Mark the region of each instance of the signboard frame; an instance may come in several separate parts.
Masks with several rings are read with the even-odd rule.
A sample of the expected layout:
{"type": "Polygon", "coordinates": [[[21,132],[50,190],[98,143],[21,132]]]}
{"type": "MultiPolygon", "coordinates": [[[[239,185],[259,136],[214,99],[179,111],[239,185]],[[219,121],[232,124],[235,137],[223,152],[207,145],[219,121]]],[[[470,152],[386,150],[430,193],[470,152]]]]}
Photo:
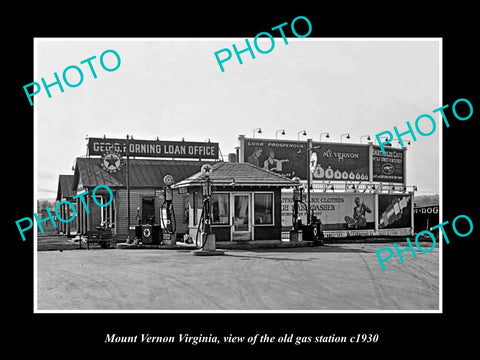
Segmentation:
{"type": "Polygon", "coordinates": [[[380,147],[372,144],[371,159],[371,182],[396,183],[406,185],[406,148],[399,148],[385,147],[386,154],[383,154],[380,147]],[[401,156],[397,155],[401,154],[401,156]]]}
{"type": "Polygon", "coordinates": [[[219,144],[214,142],[201,142],[173,141],[133,139],[99,138],[95,137],[89,137],[87,146],[88,152],[88,156],[101,156],[112,149],[119,153],[120,155],[133,157],[166,158],[197,159],[204,159],[219,160],[219,144]],[[127,141],[129,147],[127,155],[127,141]]]}
{"type": "MultiPolygon", "coordinates": [[[[379,146],[372,143],[363,144],[312,141],[312,154],[317,153],[317,168],[326,164],[325,168],[319,169],[317,174],[312,174],[311,181],[361,182],[376,183],[394,183],[406,185],[406,147],[400,148],[386,147],[387,154],[378,154],[379,146]],[[321,177],[319,173],[328,169],[335,160],[338,160],[337,168],[333,171],[333,176],[321,177]],[[330,149],[329,161],[322,161],[328,158],[322,155],[330,149]],[[352,160],[358,156],[360,164],[354,164],[352,160]],[[387,170],[394,172],[388,178],[387,170]],[[339,171],[335,178],[335,170],[339,171]],[[382,164],[386,171],[381,169],[382,164]],[[342,178],[337,178],[340,173],[342,178]]],[[[275,153],[275,158],[290,161],[284,166],[279,169],[297,168],[293,171],[274,171],[290,178],[298,177],[302,180],[307,180],[309,171],[307,158],[308,148],[308,140],[285,140],[257,138],[249,138],[239,135],[239,162],[249,162],[264,169],[265,154],[269,149],[278,150],[279,156],[275,153]],[[253,159],[256,149],[261,149],[260,155],[257,160],[253,159]]]]}

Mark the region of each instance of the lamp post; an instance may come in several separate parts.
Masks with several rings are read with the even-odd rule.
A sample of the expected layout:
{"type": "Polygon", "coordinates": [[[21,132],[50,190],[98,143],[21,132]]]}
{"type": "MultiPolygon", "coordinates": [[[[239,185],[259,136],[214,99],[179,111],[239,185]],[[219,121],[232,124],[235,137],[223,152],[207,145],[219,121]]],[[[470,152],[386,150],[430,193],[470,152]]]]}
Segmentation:
{"type": "MultiPolygon", "coordinates": [[[[400,140],[396,139],[392,140],[393,141],[397,141],[399,146],[401,146],[400,140]]],[[[408,141],[404,142],[404,144],[406,143],[407,145],[411,145],[411,144],[410,140],[406,140],[408,141]]]]}
{"type": "Polygon", "coordinates": [[[326,135],[326,138],[329,138],[329,133],[327,132],[323,132],[325,133],[320,133],[320,142],[322,139],[322,135],[326,135]]]}
{"type": "Polygon", "coordinates": [[[310,206],[311,208],[311,193],[310,195],[311,187],[311,178],[312,172],[310,168],[311,157],[312,151],[312,139],[307,139],[307,163],[308,161],[307,174],[307,225],[309,225],[311,221],[310,206]]]}
{"type": "Polygon", "coordinates": [[[349,133],[345,133],[341,135],[340,142],[342,142],[343,135],[344,137],[346,134],[346,138],[349,139],[350,139],[350,137],[349,133]]]}
{"type": "MultiPolygon", "coordinates": [[[[392,146],[391,142],[387,143],[384,143],[384,146],[392,146]]],[[[378,142],[377,137],[375,141],[378,145],[378,142]]],[[[389,137],[385,137],[384,140],[386,141],[388,138],[389,137]]],[[[383,138],[380,138],[380,140],[383,140],[383,138]]]]}
{"type": "Polygon", "coordinates": [[[255,128],[253,131],[253,138],[255,138],[255,132],[258,132],[260,135],[262,132],[261,128],[255,128]]]}
{"type": "Polygon", "coordinates": [[[362,135],[360,138],[360,144],[362,142],[362,138],[366,137],[369,142],[371,139],[370,135],[362,135]]]}
{"type": "Polygon", "coordinates": [[[297,132],[297,137],[299,141],[300,139],[300,135],[301,133],[304,137],[305,136],[307,135],[306,130],[302,130],[297,132]]]}
{"type": "Polygon", "coordinates": [[[312,151],[322,147],[321,145],[313,146],[313,142],[312,139],[307,139],[307,212],[307,225],[310,225],[312,221],[311,216],[311,202],[312,174],[315,168],[317,161],[317,157],[316,152],[312,158],[312,151]]]}
{"type": "Polygon", "coordinates": [[[285,130],[283,129],[279,130],[276,130],[275,134],[276,138],[277,140],[278,138],[278,132],[281,132],[281,135],[285,135],[285,130]]]}

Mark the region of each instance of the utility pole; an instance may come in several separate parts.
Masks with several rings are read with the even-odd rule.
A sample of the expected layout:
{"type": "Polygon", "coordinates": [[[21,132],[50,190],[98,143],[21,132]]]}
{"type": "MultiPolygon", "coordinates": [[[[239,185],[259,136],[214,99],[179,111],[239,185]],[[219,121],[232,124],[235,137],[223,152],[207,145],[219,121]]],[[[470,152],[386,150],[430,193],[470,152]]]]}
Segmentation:
{"type": "Polygon", "coordinates": [[[126,163],[126,175],[127,199],[127,222],[128,226],[127,231],[127,239],[131,238],[130,237],[130,191],[129,170],[129,135],[126,135],[127,142],[126,157],[127,158],[126,163]]]}
{"type": "Polygon", "coordinates": [[[310,168],[310,164],[312,151],[312,139],[307,139],[307,224],[308,226],[311,222],[310,214],[311,202],[310,190],[311,188],[311,178],[312,172],[310,168]]]}

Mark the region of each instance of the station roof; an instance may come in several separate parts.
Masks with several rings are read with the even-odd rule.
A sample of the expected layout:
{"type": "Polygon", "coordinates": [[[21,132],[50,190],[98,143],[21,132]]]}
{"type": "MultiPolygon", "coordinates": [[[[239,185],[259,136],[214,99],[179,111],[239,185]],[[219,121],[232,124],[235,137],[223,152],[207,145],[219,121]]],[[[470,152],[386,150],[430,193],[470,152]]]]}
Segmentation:
{"type": "MultiPolygon", "coordinates": [[[[212,170],[210,174],[210,178],[214,185],[219,186],[270,186],[289,187],[297,185],[297,183],[286,177],[248,163],[217,162],[212,166],[212,170]]],[[[183,180],[176,183],[173,187],[177,188],[182,187],[196,186],[200,185],[206,180],[206,176],[200,172],[198,172],[183,180]]]]}
{"type": "Polygon", "coordinates": [[[61,199],[68,198],[66,199],[71,198],[75,195],[73,191],[73,189],[74,175],[59,175],[59,179],[58,183],[57,194],[56,200],[60,201],[61,199]]]}
{"type": "MultiPolygon", "coordinates": [[[[216,163],[211,161],[185,160],[168,160],[146,159],[129,159],[129,179],[131,188],[163,188],[165,185],[163,181],[163,177],[168,174],[173,176],[174,181],[180,181],[198,172],[203,164],[208,163],[212,165],[216,163]]],[[[125,188],[127,183],[126,178],[126,164],[124,164],[121,170],[115,173],[109,173],[102,168],[100,158],[82,158],[78,157],[76,161],[74,177],[72,184],[72,190],[75,192],[79,183],[85,188],[95,187],[99,185],[106,185],[111,188],[125,188]]]]}

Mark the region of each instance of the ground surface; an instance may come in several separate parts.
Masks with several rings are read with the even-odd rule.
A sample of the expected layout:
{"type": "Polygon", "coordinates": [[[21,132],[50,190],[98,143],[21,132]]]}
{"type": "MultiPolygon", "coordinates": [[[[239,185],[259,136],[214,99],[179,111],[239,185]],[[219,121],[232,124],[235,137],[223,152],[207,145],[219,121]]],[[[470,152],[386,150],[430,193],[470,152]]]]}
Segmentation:
{"type": "MultiPolygon", "coordinates": [[[[281,249],[227,250],[225,256],[207,257],[193,256],[190,249],[169,250],[147,249],[107,249],[56,251],[38,251],[37,256],[37,298],[38,310],[398,310],[439,310],[439,246],[429,253],[417,253],[417,258],[413,258],[411,252],[402,253],[406,263],[401,264],[396,256],[385,263],[386,271],[382,271],[375,251],[394,244],[328,244],[324,247],[281,249]]],[[[399,245],[400,250],[406,247],[404,243],[399,245]]],[[[423,244],[423,248],[428,249],[430,244],[423,244]]]]}

